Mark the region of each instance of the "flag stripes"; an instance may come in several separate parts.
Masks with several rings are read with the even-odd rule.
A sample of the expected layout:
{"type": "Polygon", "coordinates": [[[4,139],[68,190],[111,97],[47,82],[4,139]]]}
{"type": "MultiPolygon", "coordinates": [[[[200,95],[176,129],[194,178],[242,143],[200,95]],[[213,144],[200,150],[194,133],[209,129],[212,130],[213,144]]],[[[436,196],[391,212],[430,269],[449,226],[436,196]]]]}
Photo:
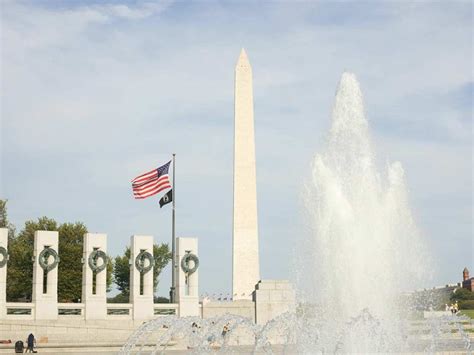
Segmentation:
{"type": "Polygon", "coordinates": [[[138,184],[148,180],[149,178],[156,177],[157,171],[157,169],[155,169],[151,171],[141,175],[132,180],[132,184],[138,184]]]}
{"type": "Polygon", "coordinates": [[[133,192],[135,199],[143,199],[154,195],[166,189],[171,188],[168,172],[171,161],[166,164],[156,169],[150,171],[139,176],[132,180],[132,186],[133,192]]]}

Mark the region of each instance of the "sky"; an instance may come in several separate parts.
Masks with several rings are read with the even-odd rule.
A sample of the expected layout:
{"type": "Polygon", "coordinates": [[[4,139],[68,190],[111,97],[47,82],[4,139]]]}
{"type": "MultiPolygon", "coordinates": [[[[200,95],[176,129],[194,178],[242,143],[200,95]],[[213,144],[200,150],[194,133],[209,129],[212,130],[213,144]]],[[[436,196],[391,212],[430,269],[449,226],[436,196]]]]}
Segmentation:
{"type": "MultiPolygon", "coordinates": [[[[159,197],[134,201],[129,180],[167,161],[176,153],[177,236],[199,238],[200,292],[217,295],[231,293],[232,240],[233,107],[234,70],[241,48],[245,47],[253,70],[261,277],[267,279],[292,278],[292,255],[297,255],[295,239],[307,233],[302,197],[303,185],[309,176],[312,157],[324,148],[336,87],[344,70],[355,72],[363,90],[371,133],[380,167],[397,160],[404,165],[414,217],[435,261],[434,276],[420,288],[459,282],[465,265],[474,272],[472,164],[473,134],[472,126],[473,100],[473,5],[471,1],[323,2],[177,1],[2,1],[1,6],[1,122],[0,198],[8,198],[9,220],[20,230],[26,221],[46,215],[60,222],[84,221],[90,232],[107,233],[109,254],[121,255],[133,234],[153,235],[156,243],[171,243],[171,208],[158,206],[159,197]]],[[[169,267],[162,272],[158,294],[167,296],[170,283],[169,267]]]]}

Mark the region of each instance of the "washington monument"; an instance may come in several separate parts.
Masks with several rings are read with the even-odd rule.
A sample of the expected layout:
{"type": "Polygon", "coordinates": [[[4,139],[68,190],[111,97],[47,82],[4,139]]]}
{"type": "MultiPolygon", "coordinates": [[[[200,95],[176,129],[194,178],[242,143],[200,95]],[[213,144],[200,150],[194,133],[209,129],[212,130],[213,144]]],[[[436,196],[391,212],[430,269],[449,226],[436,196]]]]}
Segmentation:
{"type": "Polygon", "coordinates": [[[260,278],[259,263],[258,228],[257,207],[256,178],[255,142],[254,133],[253,96],[252,81],[252,70],[246,52],[242,48],[235,70],[235,110],[234,143],[234,174],[233,237],[233,299],[251,299],[251,294],[260,278]]]}

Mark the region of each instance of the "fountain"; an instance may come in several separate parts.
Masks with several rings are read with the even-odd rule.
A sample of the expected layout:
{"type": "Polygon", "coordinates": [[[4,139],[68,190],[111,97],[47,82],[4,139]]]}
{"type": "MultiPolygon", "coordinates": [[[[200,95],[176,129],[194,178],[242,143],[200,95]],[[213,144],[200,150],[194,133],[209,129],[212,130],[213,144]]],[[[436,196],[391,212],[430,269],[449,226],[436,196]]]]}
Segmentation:
{"type": "Polygon", "coordinates": [[[375,159],[364,110],[363,97],[355,75],[351,73],[343,73],[337,92],[332,117],[332,123],[325,151],[313,158],[311,179],[306,185],[305,201],[311,225],[311,237],[303,241],[299,249],[308,251],[301,260],[299,281],[300,299],[316,308],[318,318],[325,326],[318,343],[324,348],[355,352],[392,350],[403,351],[406,336],[400,323],[406,315],[398,299],[402,291],[416,289],[430,270],[429,256],[413,220],[409,207],[402,165],[398,161],[388,165],[386,173],[381,175],[376,168],[375,159]]]}
{"type": "Polygon", "coordinates": [[[419,351],[432,352],[450,350],[470,351],[470,339],[461,325],[467,318],[453,316],[416,323],[410,317],[413,311],[400,297],[402,292],[418,288],[431,269],[429,253],[415,224],[409,206],[403,168],[399,162],[388,164],[384,174],[377,170],[360,88],[354,73],[344,73],[338,87],[326,149],[314,157],[311,177],[305,187],[305,203],[311,232],[298,243],[299,255],[297,265],[298,307],[293,311],[282,315],[264,325],[257,325],[245,318],[228,315],[208,319],[171,317],[155,319],[143,325],[131,336],[121,353],[161,353],[174,344],[195,353],[232,353],[286,353],[312,354],[341,353],[378,353],[419,351]]]}

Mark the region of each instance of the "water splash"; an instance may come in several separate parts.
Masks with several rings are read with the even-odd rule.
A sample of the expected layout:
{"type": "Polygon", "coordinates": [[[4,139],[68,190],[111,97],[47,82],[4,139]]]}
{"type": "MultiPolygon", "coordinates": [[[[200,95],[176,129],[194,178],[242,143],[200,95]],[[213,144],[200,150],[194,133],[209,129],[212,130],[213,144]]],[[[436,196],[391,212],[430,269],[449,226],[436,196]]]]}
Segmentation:
{"type": "Polygon", "coordinates": [[[400,309],[399,295],[402,291],[417,288],[429,270],[428,254],[413,220],[409,207],[403,167],[399,161],[388,165],[385,174],[380,174],[376,167],[374,149],[370,138],[368,122],[365,116],[362,91],[354,74],[344,73],[339,83],[332,115],[332,124],[325,150],[315,156],[312,165],[312,176],[306,187],[305,201],[312,228],[311,236],[300,248],[306,251],[305,264],[300,266],[299,284],[304,302],[312,304],[319,309],[318,315],[330,330],[327,339],[320,339],[321,343],[331,348],[345,346],[340,351],[369,351],[375,348],[381,351],[386,347],[393,350],[394,344],[403,344],[405,335],[400,330],[398,324],[404,311],[400,309]],[[378,321],[376,329],[370,329],[369,322],[365,322],[367,335],[354,338],[350,334],[346,340],[336,340],[333,335],[345,330],[340,325],[362,314],[369,314],[378,321]]]}
{"type": "Polygon", "coordinates": [[[168,350],[185,352],[191,354],[294,354],[325,354],[411,352],[436,353],[446,351],[471,354],[471,338],[465,329],[472,329],[472,320],[463,316],[447,316],[436,319],[396,322],[403,335],[403,346],[390,334],[382,324],[365,309],[357,316],[345,321],[338,322],[336,328],[330,327],[318,317],[304,317],[296,313],[286,313],[270,321],[265,325],[256,325],[249,319],[229,314],[207,319],[196,317],[179,318],[175,316],[164,316],[144,323],[132,334],[121,350],[119,354],[166,354],[168,350]],[[328,342],[329,337],[332,341],[328,342]]]}
{"type": "MultiPolygon", "coordinates": [[[[207,319],[202,319],[198,317],[189,317],[179,318],[175,316],[170,316],[157,318],[143,324],[132,334],[121,350],[120,354],[164,354],[167,349],[186,349],[189,353],[200,354],[205,354],[217,352],[225,354],[241,352],[243,348],[251,352],[272,353],[272,344],[281,344],[281,341],[275,341],[275,335],[281,336],[280,329],[286,322],[275,322],[275,326],[264,327],[257,325],[250,319],[234,315],[226,314],[221,316],[207,319]],[[268,338],[267,334],[273,336],[272,340],[268,338]]],[[[286,326],[282,331],[286,334],[290,331],[286,326]]]]}

